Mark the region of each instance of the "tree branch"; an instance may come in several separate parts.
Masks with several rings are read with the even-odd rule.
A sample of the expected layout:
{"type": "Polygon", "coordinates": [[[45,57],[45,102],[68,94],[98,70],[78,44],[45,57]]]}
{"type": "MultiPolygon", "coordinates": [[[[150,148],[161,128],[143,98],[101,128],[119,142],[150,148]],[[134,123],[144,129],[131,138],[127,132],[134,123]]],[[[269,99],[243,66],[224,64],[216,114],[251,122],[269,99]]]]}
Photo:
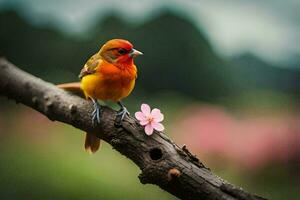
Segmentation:
{"type": "Polygon", "coordinates": [[[90,102],[66,92],[53,85],[22,71],[3,58],[0,58],[0,95],[6,96],[24,104],[38,111],[46,116],[51,120],[57,120],[71,125],[82,130],[93,133],[113,146],[113,148],[133,161],[141,170],[139,177],[140,181],[144,184],[148,183],[155,184],[172,194],[182,199],[225,200],[254,200],[265,199],[249,193],[228,183],[215,175],[207,168],[193,155],[187,149],[185,145],[181,148],[174,143],[164,133],[155,131],[153,135],[149,136],[145,135],[143,129],[135,119],[131,117],[126,117],[121,127],[117,127],[114,123],[116,116],[116,112],[108,107],[104,108],[101,118],[101,126],[93,127],[91,119],[91,114],[93,107],[90,102]]]}

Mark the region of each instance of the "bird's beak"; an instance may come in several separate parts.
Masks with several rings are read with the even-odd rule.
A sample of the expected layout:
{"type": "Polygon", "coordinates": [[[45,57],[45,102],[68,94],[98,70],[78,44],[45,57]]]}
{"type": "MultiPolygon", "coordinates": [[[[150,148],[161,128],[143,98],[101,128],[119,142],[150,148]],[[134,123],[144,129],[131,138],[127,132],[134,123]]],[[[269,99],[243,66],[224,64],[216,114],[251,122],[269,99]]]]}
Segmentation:
{"type": "Polygon", "coordinates": [[[132,49],[130,53],[129,54],[130,57],[137,57],[135,56],[143,55],[143,53],[135,49],[132,49]]]}

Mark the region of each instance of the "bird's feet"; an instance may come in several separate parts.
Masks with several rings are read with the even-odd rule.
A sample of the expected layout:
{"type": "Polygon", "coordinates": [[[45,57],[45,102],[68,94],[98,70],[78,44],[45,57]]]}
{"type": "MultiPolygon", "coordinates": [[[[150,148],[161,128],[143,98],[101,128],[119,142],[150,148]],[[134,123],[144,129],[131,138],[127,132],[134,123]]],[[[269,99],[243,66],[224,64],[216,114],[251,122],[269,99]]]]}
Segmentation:
{"type": "Polygon", "coordinates": [[[94,127],[98,125],[96,124],[100,124],[101,109],[101,105],[96,101],[98,100],[92,99],[93,104],[94,108],[93,112],[92,113],[92,122],[94,127]]]}
{"type": "Polygon", "coordinates": [[[121,109],[118,111],[116,120],[115,124],[116,122],[116,125],[120,126],[121,124],[121,123],[126,115],[130,115],[129,111],[127,109],[121,102],[118,102],[119,106],[120,104],[121,109]]]}

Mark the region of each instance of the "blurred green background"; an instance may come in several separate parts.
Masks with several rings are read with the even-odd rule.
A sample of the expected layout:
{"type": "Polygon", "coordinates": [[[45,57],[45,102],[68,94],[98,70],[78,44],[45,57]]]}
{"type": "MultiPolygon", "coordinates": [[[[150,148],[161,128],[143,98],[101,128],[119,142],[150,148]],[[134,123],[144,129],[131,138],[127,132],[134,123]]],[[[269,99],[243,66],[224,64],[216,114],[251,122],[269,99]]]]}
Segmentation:
{"type": "MultiPolygon", "coordinates": [[[[125,38],[132,42],[138,50],[143,52],[144,56],[137,58],[138,78],[135,90],[125,101],[131,113],[138,111],[142,103],[147,103],[154,107],[160,108],[165,115],[166,133],[180,145],[184,144],[217,174],[231,182],[248,190],[273,199],[296,199],[300,194],[300,114],[299,109],[300,87],[300,3],[295,0],[258,1],[242,0],[182,1],[176,0],[122,1],[106,0],[90,1],[76,0],[72,1],[64,0],[43,1],[37,0],[0,0],[0,54],[24,70],[53,83],[60,83],[78,80],[77,76],[85,61],[98,50],[105,41],[112,38],[125,38]]],[[[139,169],[130,161],[112,149],[110,145],[104,144],[102,150],[93,156],[83,151],[83,133],[67,125],[50,121],[35,111],[1,97],[0,104],[0,199],[176,199],[173,196],[152,185],[141,185],[138,180],[139,169]]]]}

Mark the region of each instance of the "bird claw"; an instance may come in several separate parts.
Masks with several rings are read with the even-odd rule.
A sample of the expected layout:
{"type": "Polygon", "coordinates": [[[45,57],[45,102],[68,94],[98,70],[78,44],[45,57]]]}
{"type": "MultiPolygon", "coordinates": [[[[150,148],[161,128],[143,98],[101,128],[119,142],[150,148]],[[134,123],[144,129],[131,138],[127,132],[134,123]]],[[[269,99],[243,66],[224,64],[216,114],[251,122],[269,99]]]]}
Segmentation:
{"type": "Polygon", "coordinates": [[[121,125],[121,123],[125,117],[126,115],[130,115],[130,114],[126,107],[120,107],[122,108],[118,111],[117,116],[118,117],[116,121],[116,125],[121,125]]]}
{"type": "Polygon", "coordinates": [[[129,115],[130,115],[130,114],[126,107],[122,107],[118,113],[117,112],[117,116],[121,116],[121,122],[123,120],[126,114],[129,115]]]}
{"type": "Polygon", "coordinates": [[[96,124],[100,124],[101,107],[99,104],[96,100],[93,100],[93,103],[94,109],[92,113],[92,123],[94,127],[98,125],[96,124]]]}

